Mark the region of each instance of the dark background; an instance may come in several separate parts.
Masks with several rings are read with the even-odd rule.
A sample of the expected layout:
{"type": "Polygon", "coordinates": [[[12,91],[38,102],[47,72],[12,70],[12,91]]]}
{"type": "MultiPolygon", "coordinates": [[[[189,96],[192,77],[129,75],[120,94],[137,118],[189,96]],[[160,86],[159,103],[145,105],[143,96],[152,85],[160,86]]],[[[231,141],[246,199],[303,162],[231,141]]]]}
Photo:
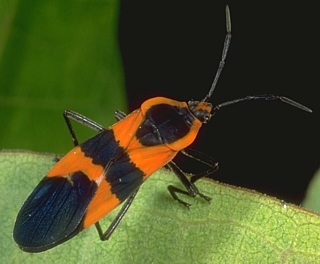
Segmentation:
{"type": "MultiPolygon", "coordinates": [[[[319,89],[318,79],[319,41],[317,36],[319,21],[319,17],[315,6],[303,5],[299,2],[287,4],[280,2],[276,4],[264,2],[259,3],[234,1],[229,3],[232,23],[232,41],[225,67],[212,99],[213,105],[248,95],[270,93],[284,95],[311,108],[314,112],[310,114],[278,101],[269,102],[261,101],[241,103],[221,109],[202,130],[192,147],[214,158],[220,165],[219,171],[213,174],[213,178],[219,181],[256,190],[298,204],[302,201],[308,184],[319,165],[319,89]]],[[[153,96],[165,96],[181,101],[203,98],[209,89],[219,63],[226,31],[225,22],[225,1],[207,1],[203,2],[187,1],[158,2],[146,1],[122,1],[119,28],[119,39],[125,72],[127,92],[130,110],[138,108],[143,101],[153,96]]],[[[190,160],[182,160],[180,166],[186,171],[195,170],[189,168],[190,160]]]]}

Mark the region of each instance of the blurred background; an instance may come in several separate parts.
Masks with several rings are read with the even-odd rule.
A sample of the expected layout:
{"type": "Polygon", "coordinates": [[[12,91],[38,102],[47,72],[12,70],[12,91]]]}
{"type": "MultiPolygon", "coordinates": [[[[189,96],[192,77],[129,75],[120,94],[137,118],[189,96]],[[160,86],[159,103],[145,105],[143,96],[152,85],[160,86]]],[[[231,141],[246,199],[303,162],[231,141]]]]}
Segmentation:
{"type": "MultiPolygon", "coordinates": [[[[68,108],[83,114],[107,127],[115,121],[113,113],[116,108],[129,112],[139,107],[144,100],[156,96],[165,96],[181,101],[202,99],[209,89],[219,63],[226,31],[225,26],[225,5],[229,4],[231,10],[232,30],[232,41],[226,64],[212,99],[213,105],[248,95],[272,93],[284,95],[311,108],[314,112],[310,114],[278,101],[267,102],[263,101],[241,103],[221,109],[202,130],[192,147],[214,158],[220,165],[219,171],[213,174],[212,178],[219,181],[256,190],[298,204],[302,201],[308,184],[319,165],[319,122],[318,75],[319,41],[315,34],[318,30],[318,18],[315,7],[294,3],[272,3],[209,1],[199,3],[188,1],[157,4],[149,1],[57,1],[48,0],[29,3],[0,2],[0,149],[22,149],[63,154],[70,150],[72,144],[62,116],[64,109],[68,108]]],[[[178,157],[178,162],[183,170],[193,172],[204,170],[183,157],[178,157]]],[[[75,128],[81,142],[96,132],[77,124],[75,128]]]]}

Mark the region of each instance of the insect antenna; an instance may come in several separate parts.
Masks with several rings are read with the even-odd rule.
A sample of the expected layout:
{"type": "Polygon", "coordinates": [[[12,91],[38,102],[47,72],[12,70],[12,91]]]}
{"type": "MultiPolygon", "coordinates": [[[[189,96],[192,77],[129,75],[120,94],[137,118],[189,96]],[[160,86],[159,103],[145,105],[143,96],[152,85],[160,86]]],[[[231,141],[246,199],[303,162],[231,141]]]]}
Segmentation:
{"type": "Polygon", "coordinates": [[[222,103],[217,105],[213,108],[213,113],[223,107],[234,104],[239,102],[253,100],[281,100],[281,101],[289,104],[302,110],[312,113],[312,110],[309,108],[301,104],[286,97],[277,95],[270,94],[266,94],[262,95],[257,95],[247,96],[222,103]]]}
{"type": "Polygon", "coordinates": [[[225,62],[230,45],[231,41],[231,23],[230,10],[228,4],[226,7],[226,24],[227,34],[225,38],[222,54],[222,58],[219,64],[219,66],[212,84],[210,89],[208,93],[202,101],[205,102],[206,102],[210,99],[213,92],[216,86],[220,76],[225,64],[225,62]]]}
{"type": "MultiPolygon", "coordinates": [[[[226,24],[227,34],[225,38],[222,54],[222,58],[219,64],[219,66],[212,84],[210,89],[208,93],[202,101],[207,102],[211,97],[216,86],[220,76],[225,64],[225,62],[230,45],[231,41],[231,21],[230,10],[227,4],[226,9],[226,24]]],[[[301,104],[286,97],[277,95],[269,94],[262,95],[258,95],[246,96],[242,98],[236,99],[217,105],[213,108],[213,112],[217,111],[222,107],[244,101],[255,100],[280,100],[291,105],[300,109],[311,113],[312,110],[305,106],[301,104]]]]}

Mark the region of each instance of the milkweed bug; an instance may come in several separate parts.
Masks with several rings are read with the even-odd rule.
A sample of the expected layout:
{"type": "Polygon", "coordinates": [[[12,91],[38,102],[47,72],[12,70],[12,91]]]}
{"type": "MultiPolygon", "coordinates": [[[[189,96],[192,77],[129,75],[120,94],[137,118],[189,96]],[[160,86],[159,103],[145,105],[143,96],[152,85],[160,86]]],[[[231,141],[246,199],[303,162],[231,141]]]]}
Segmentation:
{"type": "Polygon", "coordinates": [[[95,224],[101,240],[107,240],[111,235],[131,205],[142,183],[154,172],[164,166],[169,167],[178,177],[187,189],[182,190],[174,186],[168,186],[169,191],[173,198],[189,208],[189,204],[180,199],[177,194],[184,194],[194,197],[198,195],[210,202],[210,198],[200,192],[195,185],[195,181],[214,172],[219,166],[211,159],[196,151],[186,149],[195,139],[202,124],[208,122],[217,110],[225,106],[248,100],[279,100],[292,105],[308,112],[312,112],[310,109],[286,97],[275,95],[260,95],[250,96],[230,101],[214,106],[208,102],[215,88],[220,75],[224,66],[231,39],[231,22],[228,6],[226,9],[227,33],[224,44],[221,61],[212,85],[207,95],[200,101],[181,102],[161,97],[152,98],[144,102],[140,108],[127,115],[120,111],[115,112],[117,123],[107,129],[84,116],[70,110],[64,111],[64,117],[72,138],[75,147],[60,160],[46,175],[26,200],[19,212],[15,224],[13,234],[14,239],[21,249],[28,252],[41,252],[54,247],[68,240],[90,226],[95,224]],[[209,165],[209,169],[205,172],[193,175],[189,180],[183,172],[172,160],[178,152],[209,165]],[[71,119],[83,124],[99,132],[98,134],[79,145],[71,123],[71,119]],[[98,221],[123,202],[123,206],[116,217],[107,230],[103,232],[98,221]]]}

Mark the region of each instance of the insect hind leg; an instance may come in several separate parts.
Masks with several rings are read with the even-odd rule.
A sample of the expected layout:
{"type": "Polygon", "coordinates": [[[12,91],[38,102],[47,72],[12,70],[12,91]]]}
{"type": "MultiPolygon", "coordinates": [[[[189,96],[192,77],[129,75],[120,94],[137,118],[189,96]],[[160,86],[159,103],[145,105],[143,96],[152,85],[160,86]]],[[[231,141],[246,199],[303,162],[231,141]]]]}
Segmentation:
{"type": "Polygon", "coordinates": [[[118,213],[116,217],[109,226],[108,229],[104,232],[103,232],[99,222],[96,222],[95,225],[101,240],[103,241],[108,240],[117,227],[124,216],[130,207],[139,190],[139,188],[138,188],[129,196],[122,207],[118,213]]]}
{"type": "MultiPolygon", "coordinates": [[[[76,136],[72,125],[70,120],[72,119],[79,123],[99,132],[103,130],[105,128],[96,122],[90,119],[85,116],[78,113],[69,109],[68,109],[64,111],[63,115],[69,131],[73,142],[75,146],[79,145],[79,143],[76,136]]],[[[117,121],[124,119],[127,115],[123,112],[119,110],[116,110],[114,114],[117,121]]]]}
{"type": "Polygon", "coordinates": [[[75,120],[75,121],[88,127],[99,132],[105,129],[104,128],[104,127],[92,120],[74,111],[68,109],[64,111],[63,115],[68,128],[74,145],[76,146],[80,144],[79,143],[75,134],[73,127],[71,123],[71,119],[75,120]]]}
{"type": "Polygon", "coordinates": [[[122,120],[123,119],[127,116],[127,114],[120,110],[116,110],[114,113],[115,117],[117,120],[118,121],[122,120]]]}

